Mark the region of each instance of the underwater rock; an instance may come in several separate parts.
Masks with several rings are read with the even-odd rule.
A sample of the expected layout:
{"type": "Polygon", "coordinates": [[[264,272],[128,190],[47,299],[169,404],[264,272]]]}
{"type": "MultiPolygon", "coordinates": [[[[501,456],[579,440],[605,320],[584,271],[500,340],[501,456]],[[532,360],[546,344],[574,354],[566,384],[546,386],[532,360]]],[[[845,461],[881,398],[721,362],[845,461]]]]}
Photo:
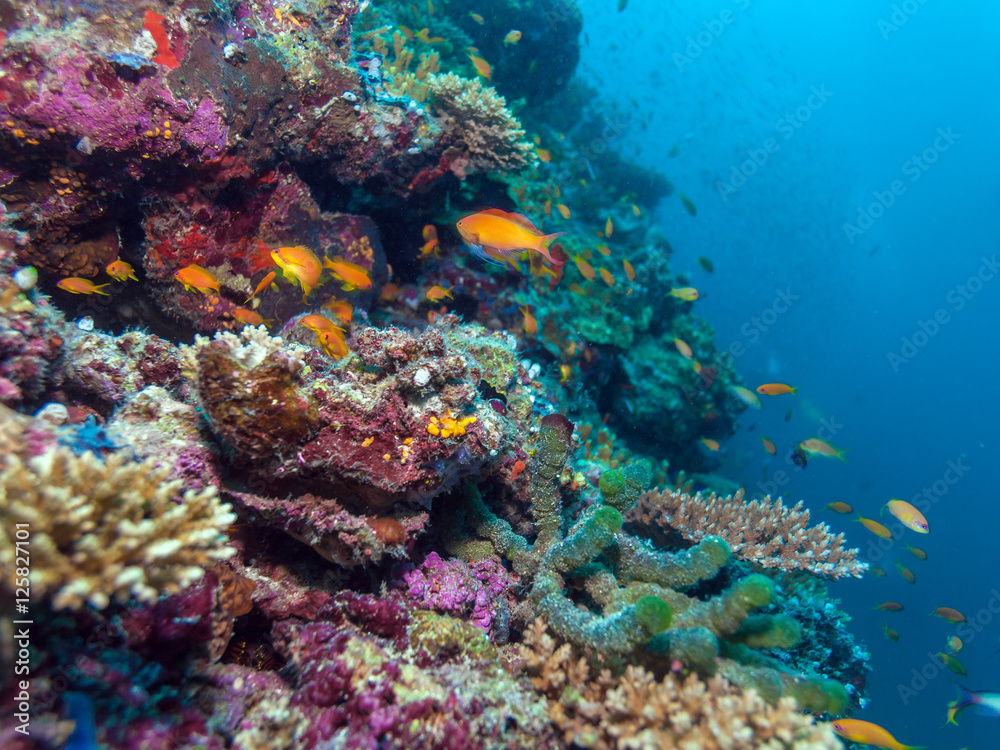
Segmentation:
{"type": "MultiPolygon", "coordinates": [[[[316,351],[268,337],[262,329],[246,329],[240,339],[226,332],[211,342],[202,339],[188,353],[197,370],[198,399],[215,433],[233,450],[251,474],[266,483],[294,480],[313,484],[318,495],[334,493],[340,502],[361,514],[381,510],[403,501],[426,503],[464,477],[475,473],[513,446],[516,430],[510,420],[483,403],[477,387],[484,369],[473,351],[461,351],[463,326],[455,330],[457,345],[449,345],[449,331],[431,327],[418,337],[396,329],[365,328],[351,344],[357,354],[335,367],[316,351]]],[[[516,361],[512,350],[507,348],[507,358],[516,361]]]]}
{"type": "Polygon", "coordinates": [[[157,386],[168,389],[179,387],[182,379],[178,348],[173,344],[147,332],[132,331],[116,337],[108,334],[71,329],[65,345],[66,355],[63,361],[62,375],[67,385],[107,406],[119,406],[127,398],[150,386],[157,386]]]}
{"type": "Polygon", "coordinates": [[[283,324],[290,318],[330,299],[332,293],[365,310],[374,300],[375,291],[387,278],[386,262],[377,228],[369,218],[320,211],[306,186],[294,173],[276,171],[255,177],[237,159],[229,171],[222,171],[209,186],[191,183],[147,210],[144,225],[146,238],[143,265],[152,284],[151,290],[163,309],[187,321],[200,331],[240,328],[245,324],[234,317],[269,270],[279,271],[270,255],[273,248],[305,245],[319,258],[339,256],[366,269],[373,289],[342,293],[339,282],[327,274],[304,300],[301,288],[289,284],[286,276],[276,281],[278,288],[260,292],[255,313],[283,324]],[[175,272],[193,263],[209,270],[220,284],[220,293],[186,290],[174,277],[175,272]],[[217,199],[206,199],[205,192],[211,188],[217,199]]]}

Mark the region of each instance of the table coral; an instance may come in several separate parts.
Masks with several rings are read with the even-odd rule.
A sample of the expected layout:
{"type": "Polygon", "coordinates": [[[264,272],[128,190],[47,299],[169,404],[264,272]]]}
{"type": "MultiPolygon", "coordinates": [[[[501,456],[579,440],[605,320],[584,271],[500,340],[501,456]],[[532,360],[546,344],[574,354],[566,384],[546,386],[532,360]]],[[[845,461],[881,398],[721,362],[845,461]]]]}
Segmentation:
{"type": "Polygon", "coordinates": [[[844,534],[833,535],[826,524],[809,527],[809,511],[804,509],[801,501],[791,508],[785,507],[780,499],[772,500],[769,496],[759,500],[745,501],[742,488],[732,496],[724,497],[712,493],[691,495],[670,489],[644,494],[629,516],[647,525],[655,524],[692,542],[697,542],[709,535],[716,535],[725,539],[738,557],[766,568],[777,568],[785,571],[804,570],[818,576],[834,579],[850,576],[861,577],[869,565],[858,560],[858,549],[844,549],[844,534]]]}

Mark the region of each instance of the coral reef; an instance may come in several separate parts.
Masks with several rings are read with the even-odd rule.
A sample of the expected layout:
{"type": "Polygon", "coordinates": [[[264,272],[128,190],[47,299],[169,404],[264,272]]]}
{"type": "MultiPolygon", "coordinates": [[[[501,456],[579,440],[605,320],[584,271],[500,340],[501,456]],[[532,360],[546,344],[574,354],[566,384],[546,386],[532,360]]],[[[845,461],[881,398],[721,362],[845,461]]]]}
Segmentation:
{"type": "Polygon", "coordinates": [[[742,488],[734,496],[721,497],[714,493],[689,495],[683,492],[668,490],[643,494],[629,518],[650,526],[654,524],[691,542],[698,542],[712,534],[727,540],[736,557],[766,568],[775,568],[786,571],[804,570],[818,576],[835,579],[847,576],[861,577],[869,565],[858,560],[858,550],[844,548],[844,534],[833,535],[826,524],[809,527],[809,511],[804,509],[801,501],[791,508],[785,507],[780,498],[774,501],[769,497],[745,502],[742,488]]]}
{"type": "Polygon", "coordinates": [[[492,410],[477,410],[478,384],[490,363],[477,360],[480,351],[503,356],[516,368],[516,357],[503,337],[481,336],[475,340],[493,340],[497,346],[475,348],[460,337],[451,345],[447,320],[439,327],[430,327],[418,337],[396,329],[365,328],[352,343],[355,354],[335,368],[310,349],[268,337],[265,332],[221,335],[211,342],[201,339],[188,355],[196,370],[199,401],[215,433],[242,458],[251,474],[312,482],[318,493],[335,493],[339,500],[362,511],[381,511],[405,500],[425,503],[511,448],[516,431],[505,417],[492,410]],[[461,430],[442,430],[435,422],[453,418],[461,430]]]}
{"type": "Polygon", "coordinates": [[[180,480],[171,480],[171,470],[132,460],[123,453],[115,453],[102,460],[90,453],[79,456],[58,446],[29,458],[21,458],[22,443],[30,432],[30,424],[3,407],[0,425],[7,455],[0,482],[4,531],[0,539],[0,559],[9,570],[15,567],[17,528],[30,529],[31,547],[30,581],[33,596],[50,598],[55,609],[79,608],[86,602],[97,608],[106,608],[112,599],[150,601],[164,592],[177,592],[203,576],[205,567],[232,554],[225,544],[224,528],[236,518],[219,499],[214,488],[183,492],[180,480]]]}
{"type": "MultiPolygon", "coordinates": [[[[677,661],[708,676],[720,672],[741,686],[754,688],[773,704],[784,696],[794,697],[800,705],[816,712],[840,713],[849,699],[842,685],[815,675],[795,675],[784,671],[777,662],[753,650],[796,645],[802,634],[796,622],[784,616],[752,615],[753,610],[768,605],[775,598],[775,583],[761,575],[745,576],[705,602],[684,591],[716,576],[731,559],[730,546],[719,536],[705,536],[690,549],[667,554],[622,531],[623,514],[628,514],[650,482],[648,467],[638,463],[604,473],[600,479],[601,501],[584,510],[577,521],[565,530],[557,482],[570,446],[572,427],[562,415],[549,415],[541,420],[531,502],[536,538],[532,544],[486,506],[479,492],[467,486],[464,510],[466,523],[477,536],[490,541],[498,554],[512,561],[515,572],[531,582],[529,596],[535,611],[557,635],[575,645],[609,655],[643,654],[667,664],[677,661]],[[579,606],[573,595],[585,595],[601,612],[579,606]]],[[[475,543],[455,539],[452,549],[467,556],[480,547],[475,543]]]]}
{"type": "Polygon", "coordinates": [[[752,690],[742,691],[717,675],[704,682],[692,673],[685,677],[669,672],[659,680],[641,666],[628,665],[623,674],[614,674],[610,669],[592,665],[586,657],[567,643],[558,644],[539,619],[526,633],[521,649],[523,667],[536,689],[548,698],[548,713],[567,745],[599,749],[627,747],[641,748],[694,747],[704,750],[725,750],[732,747],[799,750],[837,750],[842,746],[829,724],[822,724],[798,712],[793,699],[785,698],[771,706],[752,690]]]}
{"type": "MultiPolygon", "coordinates": [[[[532,145],[524,140],[524,132],[506,107],[506,101],[489,87],[485,87],[477,80],[468,80],[454,74],[430,74],[427,79],[435,112],[441,120],[444,130],[453,134],[450,144],[443,154],[443,160],[447,160],[448,168],[459,178],[478,172],[504,172],[520,170],[536,162],[532,145]]],[[[445,138],[441,143],[450,143],[445,138]]]]}
{"type": "MultiPolygon", "coordinates": [[[[824,526],[810,527],[804,506],[729,498],[718,455],[747,403],[708,323],[670,289],[694,284],[672,265],[667,233],[652,217],[672,186],[660,172],[627,161],[618,148],[627,123],[574,72],[583,17],[573,0],[454,2],[225,2],[0,2],[0,403],[0,465],[0,564],[13,567],[17,524],[31,525],[32,739],[45,747],[312,748],[706,747],[837,748],[828,727],[799,712],[838,714],[863,703],[869,659],[817,578],[859,574],[864,565],[824,526]],[[487,205],[524,214],[559,237],[545,265],[530,251],[502,266],[486,263],[457,240],[452,222],[487,205]]],[[[28,747],[4,714],[0,745],[28,747]]]]}

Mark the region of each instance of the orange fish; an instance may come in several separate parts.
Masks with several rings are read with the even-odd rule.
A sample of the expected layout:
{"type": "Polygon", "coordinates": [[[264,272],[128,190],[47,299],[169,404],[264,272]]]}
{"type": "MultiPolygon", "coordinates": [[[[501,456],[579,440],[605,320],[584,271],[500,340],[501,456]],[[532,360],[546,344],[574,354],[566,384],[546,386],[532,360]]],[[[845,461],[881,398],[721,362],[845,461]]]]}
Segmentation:
{"type": "Polygon", "coordinates": [[[768,453],[772,455],[776,455],[776,447],[774,443],[765,437],[762,436],[761,439],[763,445],[768,453]]]}
{"type": "Polygon", "coordinates": [[[720,446],[719,442],[713,439],[705,438],[704,437],[699,440],[707,449],[711,451],[716,452],[720,450],[720,446]]]}
{"type": "Polygon", "coordinates": [[[299,320],[299,324],[316,333],[332,330],[343,330],[335,322],[324,316],[319,314],[309,314],[299,320]]]}
{"type": "Polygon", "coordinates": [[[908,543],[904,543],[906,549],[915,557],[920,560],[926,561],[928,557],[927,553],[923,550],[912,546],[908,543]]]}
{"type": "Polygon", "coordinates": [[[636,204],[632,204],[631,207],[633,214],[635,217],[639,217],[641,213],[640,209],[636,204]]]}
{"type": "Polygon", "coordinates": [[[537,322],[529,307],[525,306],[520,306],[520,310],[524,318],[524,328],[526,333],[530,336],[534,337],[537,333],[537,322]]]}
{"type": "Polygon", "coordinates": [[[889,601],[880,604],[873,608],[875,610],[879,610],[893,612],[898,612],[904,609],[902,605],[896,602],[889,601]]]}
{"type": "Polygon", "coordinates": [[[331,311],[347,326],[351,323],[353,316],[353,307],[349,302],[333,298],[322,307],[331,311]]]}
{"type": "Polygon", "coordinates": [[[529,250],[539,253],[544,256],[549,263],[556,266],[563,265],[549,252],[549,245],[566,232],[558,232],[545,235],[523,214],[495,209],[488,209],[481,212],[467,216],[457,222],[458,232],[479,258],[502,265],[505,262],[515,265],[517,260],[524,251],[529,250]]]}
{"type": "Polygon", "coordinates": [[[591,265],[581,256],[578,255],[573,257],[573,260],[580,273],[589,281],[595,281],[597,273],[591,265]]]}
{"type": "Polygon", "coordinates": [[[117,281],[124,281],[129,278],[135,281],[138,281],[133,268],[129,263],[119,259],[114,261],[106,266],[106,273],[117,281]]]}
{"type": "Polygon", "coordinates": [[[890,530],[880,523],[872,519],[867,519],[858,514],[858,518],[856,520],[862,523],[866,529],[882,538],[889,539],[893,538],[890,530]]]}
{"type": "Polygon", "coordinates": [[[820,456],[836,458],[845,461],[844,454],[847,449],[836,449],[828,443],[817,438],[811,438],[800,443],[798,447],[810,456],[820,456]]]}
{"type": "Polygon", "coordinates": [[[570,291],[577,294],[582,296],[586,296],[586,292],[579,284],[573,283],[568,287],[570,291]]]}
{"type": "Polygon", "coordinates": [[[267,288],[276,278],[276,271],[271,271],[260,281],[248,299],[246,300],[244,304],[248,304],[253,298],[267,288]]]}
{"type": "Polygon", "coordinates": [[[436,302],[446,298],[453,299],[451,291],[452,287],[445,288],[436,285],[428,289],[424,296],[429,300],[436,302]]]}
{"type": "MultiPolygon", "coordinates": [[[[551,152],[545,149],[537,147],[534,149],[540,161],[547,163],[551,162],[551,152]]],[[[521,198],[523,201],[523,194],[521,198]]]]}
{"type": "Polygon", "coordinates": [[[962,613],[955,609],[948,607],[938,607],[931,614],[956,624],[967,622],[966,618],[962,613]]]}
{"type": "Polygon", "coordinates": [[[266,325],[267,322],[259,314],[254,311],[243,308],[235,308],[231,313],[236,320],[246,325],[254,325],[252,326],[266,325]]]}
{"type": "Polygon", "coordinates": [[[668,294],[669,295],[686,302],[694,301],[699,298],[699,293],[697,289],[689,287],[685,287],[681,288],[672,288],[668,294]]]}
{"type": "Polygon", "coordinates": [[[300,285],[303,291],[303,299],[308,296],[312,288],[318,284],[322,271],[322,265],[315,253],[305,246],[278,247],[271,251],[271,257],[283,271],[285,278],[300,285]]]}
{"type": "Polygon", "coordinates": [[[344,283],[343,291],[351,291],[355,289],[369,289],[373,286],[366,268],[346,260],[341,255],[335,255],[332,261],[327,257],[324,258],[323,266],[331,270],[334,275],[344,283]]]}
{"type": "Polygon", "coordinates": [[[956,654],[960,652],[963,647],[963,643],[959,637],[955,636],[950,636],[947,640],[947,646],[952,654],[956,654]]]}
{"type": "Polygon", "coordinates": [[[90,280],[78,277],[69,277],[60,280],[56,284],[59,288],[74,294],[90,294],[95,293],[107,296],[109,295],[101,289],[103,289],[111,284],[94,285],[90,280]]]}
{"type": "Polygon", "coordinates": [[[174,276],[183,284],[186,290],[191,291],[197,289],[203,293],[207,294],[210,289],[219,294],[219,283],[213,274],[206,269],[196,264],[191,264],[186,267],[174,272],[174,276]]]}
{"type": "Polygon", "coordinates": [[[608,270],[601,266],[598,270],[602,279],[607,286],[611,287],[615,286],[616,281],[612,274],[608,270]]]}
{"type": "Polygon", "coordinates": [[[503,41],[505,46],[512,44],[516,44],[521,38],[522,34],[519,30],[511,30],[505,37],[503,41]]]}
{"type": "Polygon", "coordinates": [[[875,576],[880,577],[884,577],[888,574],[881,568],[877,566],[873,566],[870,570],[875,576]]]}
{"type": "Polygon", "coordinates": [[[479,14],[473,12],[469,12],[469,15],[477,24],[482,25],[486,22],[483,16],[479,14]]]}
{"type": "Polygon", "coordinates": [[[826,509],[832,510],[838,513],[845,514],[852,513],[853,509],[851,505],[840,501],[831,503],[826,506],[826,509]]]}
{"type": "Polygon", "coordinates": [[[561,204],[557,204],[557,208],[559,212],[563,218],[567,219],[571,218],[571,211],[567,205],[561,204]]]}
{"type": "Polygon", "coordinates": [[[472,63],[477,73],[488,80],[492,79],[492,66],[484,59],[480,56],[469,53],[466,55],[472,63]]]}
{"type": "Polygon", "coordinates": [[[426,241],[422,246],[421,245],[419,258],[423,260],[429,257],[440,257],[440,244],[438,239],[436,237],[426,241]]]}
{"type": "Polygon", "coordinates": [[[868,745],[886,750],[922,750],[914,746],[904,745],[897,741],[889,732],[879,725],[870,722],[854,719],[840,719],[833,722],[833,728],[836,734],[852,742],[868,745]]]}
{"type": "Polygon", "coordinates": [[[795,395],[796,388],[780,383],[768,383],[757,387],[757,392],[763,395],[774,396],[786,394],[790,393],[795,395]]]}
{"type": "Polygon", "coordinates": [[[567,364],[563,364],[559,366],[561,375],[560,380],[560,384],[566,383],[569,379],[572,373],[572,367],[567,364]]]}
{"type": "Polygon", "coordinates": [[[608,217],[606,221],[604,232],[605,237],[611,237],[613,233],[613,225],[611,217],[608,217]]]}
{"type": "Polygon", "coordinates": [[[693,359],[693,351],[687,343],[680,338],[674,337],[673,340],[675,347],[686,359],[693,359]]]}
{"type": "Polygon", "coordinates": [[[349,352],[346,342],[345,336],[341,330],[335,328],[328,330],[315,331],[317,337],[317,341],[325,353],[329,356],[339,360],[349,352]]]}
{"type": "Polygon", "coordinates": [[[898,499],[892,499],[883,507],[882,512],[883,516],[886,509],[909,529],[916,532],[925,534],[929,533],[929,526],[927,521],[920,511],[911,504],[905,501],[898,499]]]}
{"type": "Polygon", "coordinates": [[[382,286],[380,292],[380,299],[385,302],[389,302],[393,301],[398,297],[402,290],[400,286],[393,281],[382,286]]]}
{"type": "Polygon", "coordinates": [[[893,562],[906,582],[912,584],[916,584],[916,576],[911,570],[904,566],[898,561],[893,562]]]}
{"type": "Polygon", "coordinates": [[[610,248],[602,244],[598,244],[597,248],[599,253],[607,257],[611,256],[611,252],[610,248]]]}
{"type": "Polygon", "coordinates": [[[626,275],[629,281],[634,281],[635,277],[635,271],[631,263],[627,259],[623,259],[623,268],[626,275]]]}

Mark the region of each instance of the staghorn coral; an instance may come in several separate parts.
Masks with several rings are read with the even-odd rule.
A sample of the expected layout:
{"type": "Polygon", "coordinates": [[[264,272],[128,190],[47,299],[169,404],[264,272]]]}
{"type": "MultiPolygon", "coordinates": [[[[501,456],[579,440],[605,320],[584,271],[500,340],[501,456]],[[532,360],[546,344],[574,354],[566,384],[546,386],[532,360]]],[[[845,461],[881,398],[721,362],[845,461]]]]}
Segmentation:
{"type": "MultiPolygon", "coordinates": [[[[63,447],[50,448],[33,457],[26,451],[8,453],[0,479],[0,508],[4,530],[0,537],[0,564],[9,569],[15,569],[17,524],[29,529],[32,595],[51,598],[54,609],[78,609],[87,603],[97,608],[107,607],[113,597],[121,602],[132,596],[141,601],[151,601],[164,592],[177,592],[202,577],[204,568],[231,555],[222,530],[236,518],[219,499],[214,487],[182,493],[181,480],[172,480],[170,469],[132,460],[125,452],[114,453],[102,460],[89,453],[79,457],[63,447]]],[[[0,430],[7,445],[17,444],[29,425],[7,409],[0,410],[0,430]]]]}
{"type": "Polygon", "coordinates": [[[772,501],[769,496],[761,500],[745,501],[742,488],[734,496],[720,497],[714,493],[689,495],[679,491],[667,490],[645,493],[628,518],[649,525],[655,524],[679,534],[689,541],[698,542],[710,535],[720,536],[728,542],[738,557],[766,568],[776,568],[788,571],[805,570],[815,575],[836,579],[847,576],[861,577],[869,565],[857,559],[858,549],[844,549],[844,534],[833,535],[826,524],[808,527],[810,512],[804,509],[801,501],[791,508],[785,507],[780,499],[772,501]]]}
{"type": "MultiPolygon", "coordinates": [[[[459,178],[478,172],[507,172],[519,170],[536,163],[532,145],[524,140],[524,130],[507,108],[505,99],[489,87],[484,87],[480,81],[467,79],[450,74],[428,74],[427,79],[435,111],[441,119],[444,131],[455,133],[454,154],[449,158],[450,168],[459,178]]],[[[444,157],[450,157],[447,150],[444,157]]]]}
{"type": "Polygon", "coordinates": [[[701,750],[763,749],[836,750],[842,747],[829,724],[818,723],[811,717],[797,712],[794,699],[784,698],[769,706],[754,690],[742,690],[718,676],[704,682],[692,673],[684,679],[670,672],[659,681],[641,666],[629,665],[623,674],[615,674],[609,667],[597,668],[569,643],[557,644],[540,618],[525,632],[525,639],[520,648],[521,669],[526,672],[536,690],[548,698],[548,715],[566,743],[601,750],[605,748],[653,749],[658,748],[697,748],[701,750]]]}

